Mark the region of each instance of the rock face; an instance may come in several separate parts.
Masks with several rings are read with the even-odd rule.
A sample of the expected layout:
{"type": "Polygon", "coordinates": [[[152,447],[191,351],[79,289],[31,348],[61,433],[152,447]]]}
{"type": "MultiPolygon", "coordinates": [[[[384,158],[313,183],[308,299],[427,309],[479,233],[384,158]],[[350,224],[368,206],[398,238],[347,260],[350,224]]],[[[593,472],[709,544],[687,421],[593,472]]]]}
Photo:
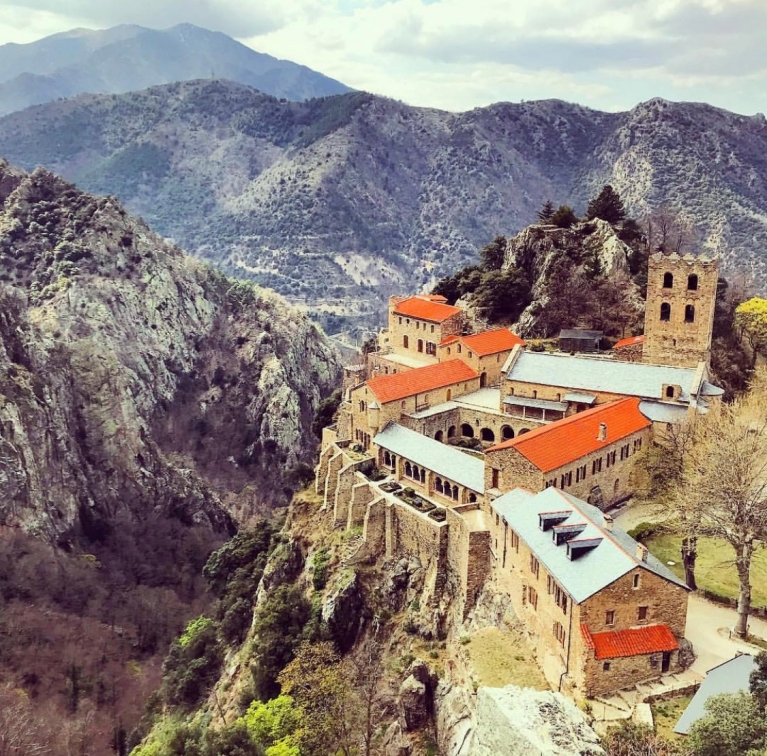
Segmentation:
{"type": "Polygon", "coordinates": [[[17,526],[58,542],[83,532],[96,536],[106,524],[156,511],[226,531],[231,525],[230,513],[246,513],[256,507],[284,502],[289,492],[282,472],[311,456],[314,444],[310,429],[313,409],[338,378],[334,354],[318,329],[274,295],[228,279],[185,256],[128,215],[113,198],[95,199],[42,169],[28,176],[0,161],[0,525],[17,526]]]}
{"type": "Polygon", "coordinates": [[[345,653],[354,645],[362,623],[362,613],[365,603],[358,575],[355,573],[351,576],[346,577],[342,575],[339,583],[327,596],[322,607],[322,618],[341,653],[345,653]]]}
{"type": "MultiPolygon", "coordinates": [[[[577,276],[583,276],[588,265],[599,272],[599,278],[610,282],[612,288],[621,287],[622,292],[615,302],[607,302],[609,310],[618,304],[625,312],[624,328],[628,328],[642,317],[644,306],[637,287],[629,280],[629,258],[632,251],[618,236],[609,223],[598,219],[565,229],[549,225],[531,225],[509,240],[503,268],[518,267],[524,270],[532,282],[531,293],[532,301],[520,316],[516,329],[521,336],[557,334],[546,334],[546,308],[552,298],[558,296],[562,300],[554,320],[560,322],[567,317],[561,307],[567,307],[569,298],[578,297],[578,307],[573,309],[582,313],[590,309],[584,302],[585,292],[594,288],[592,281],[584,281],[582,285],[575,284],[572,292],[561,291],[562,277],[568,279],[565,284],[574,282],[577,276]]],[[[603,329],[603,323],[583,323],[571,322],[570,327],[581,325],[603,329]]]]}
{"type": "Polygon", "coordinates": [[[475,743],[470,753],[474,756],[586,756],[602,756],[604,752],[599,743],[599,738],[588,725],[581,711],[567,699],[558,694],[508,686],[504,688],[479,688],[477,699],[477,727],[475,743]]]}
{"type": "Polygon", "coordinates": [[[116,96],[83,96],[70,101],[52,103],[0,119],[0,154],[27,168],[42,164],[93,191],[115,195],[162,233],[229,271],[238,270],[304,304],[378,319],[388,292],[415,290],[476,260],[476,251],[498,234],[511,235],[528,225],[547,198],[583,210],[605,183],[613,184],[634,216],[669,201],[702,229],[705,247],[726,251],[726,268],[746,267],[761,287],[767,286],[767,123],[763,116],[745,117],[704,105],[653,100],[624,113],[603,113],[558,101],[503,103],[458,114],[414,107],[359,92],[303,103],[281,102],[234,83],[199,80],[116,96]]]}

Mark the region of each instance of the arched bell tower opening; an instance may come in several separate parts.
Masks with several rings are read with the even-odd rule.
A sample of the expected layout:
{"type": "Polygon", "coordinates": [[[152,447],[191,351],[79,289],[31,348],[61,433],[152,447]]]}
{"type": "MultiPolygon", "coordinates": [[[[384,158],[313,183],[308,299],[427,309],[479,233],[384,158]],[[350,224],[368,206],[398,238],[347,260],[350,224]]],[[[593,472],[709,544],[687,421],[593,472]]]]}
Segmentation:
{"type": "Polygon", "coordinates": [[[719,274],[719,259],[714,257],[672,254],[668,255],[659,252],[651,255],[648,261],[648,283],[645,316],[645,339],[642,352],[642,361],[651,364],[685,367],[695,367],[701,362],[709,363],[717,285],[719,274]]]}

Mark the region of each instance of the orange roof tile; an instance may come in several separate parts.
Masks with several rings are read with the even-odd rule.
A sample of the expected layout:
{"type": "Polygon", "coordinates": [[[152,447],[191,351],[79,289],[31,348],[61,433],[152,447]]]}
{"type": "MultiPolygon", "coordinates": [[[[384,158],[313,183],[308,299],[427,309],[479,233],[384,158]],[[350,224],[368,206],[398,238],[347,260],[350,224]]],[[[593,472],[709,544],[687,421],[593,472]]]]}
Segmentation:
{"type": "Polygon", "coordinates": [[[637,628],[615,631],[610,631],[592,634],[585,624],[581,624],[581,632],[587,647],[595,651],[595,656],[597,660],[650,654],[676,650],[679,646],[678,642],[666,624],[660,624],[637,628]]]}
{"type": "Polygon", "coordinates": [[[478,377],[477,373],[459,359],[449,361],[419,368],[400,373],[381,376],[368,380],[366,384],[379,400],[383,404],[478,377]]]}
{"type": "Polygon", "coordinates": [[[614,345],[613,349],[618,349],[639,344],[643,344],[645,340],[645,335],[640,335],[638,336],[628,337],[620,340],[614,345]]]}
{"type": "Polygon", "coordinates": [[[461,341],[470,349],[480,356],[489,355],[504,351],[510,350],[517,345],[524,345],[525,342],[519,337],[506,328],[502,328],[482,332],[469,336],[462,337],[461,341]]]}
{"type": "Polygon", "coordinates": [[[395,307],[396,314],[440,323],[463,311],[460,308],[445,304],[441,302],[415,296],[404,300],[398,303],[395,307]]]}
{"type": "Polygon", "coordinates": [[[651,421],[639,410],[640,400],[634,396],[600,405],[548,425],[542,426],[515,438],[492,447],[485,452],[489,453],[513,447],[543,472],[548,472],[567,464],[651,425],[651,421]],[[597,439],[601,423],[606,423],[607,429],[605,442],[597,439]]]}

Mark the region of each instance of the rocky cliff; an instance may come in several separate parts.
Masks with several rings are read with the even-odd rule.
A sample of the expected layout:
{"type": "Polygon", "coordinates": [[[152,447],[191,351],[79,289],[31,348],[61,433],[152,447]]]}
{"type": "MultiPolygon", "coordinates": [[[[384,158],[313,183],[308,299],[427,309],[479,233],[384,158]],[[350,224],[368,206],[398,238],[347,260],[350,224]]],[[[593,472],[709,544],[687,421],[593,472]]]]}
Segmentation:
{"type": "Polygon", "coordinates": [[[498,234],[512,235],[529,224],[546,199],[572,204],[579,213],[607,182],[626,199],[629,213],[637,216],[665,201],[675,205],[702,230],[706,247],[723,251],[728,269],[746,268],[761,287],[767,280],[763,249],[767,243],[767,125],[763,116],[746,117],[703,105],[652,100],[624,113],[603,113],[559,101],[502,103],[457,114],[415,107],[360,92],[303,103],[281,102],[234,83],[208,80],[163,86],[120,96],[84,96],[31,109],[0,119],[0,154],[28,168],[43,164],[94,192],[114,194],[164,234],[177,240],[189,251],[263,283],[325,315],[352,314],[378,322],[388,292],[416,289],[476,260],[476,251],[498,234]]]}
{"type": "Polygon", "coordinates": [[[152,511],[224,531],[231,527],[232,515],[245,517],[260,507],[286,502],[292,484],[287,471],[311,457],[315,447],[309,425],[320,397],[334,386],[338,372],[334,354],[320,331],[274,294],[229,279],[181,253],[127,214],[114,198],[96,199],[42,169],[28,175],[0,162],[0,525],[16,526],[62,544],[82,534],[92,539],[121,521],[140,520],[152,511]]]}

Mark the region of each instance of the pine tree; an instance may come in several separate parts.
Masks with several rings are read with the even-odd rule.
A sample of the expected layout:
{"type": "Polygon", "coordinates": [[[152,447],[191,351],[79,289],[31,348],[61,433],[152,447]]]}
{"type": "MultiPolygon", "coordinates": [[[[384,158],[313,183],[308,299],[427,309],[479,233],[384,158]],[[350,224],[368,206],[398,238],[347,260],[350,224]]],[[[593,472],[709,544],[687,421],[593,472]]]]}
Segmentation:
{"type": "Polygon", "coordinates": [[[619,194],[615,191],[611,185],[605,185],[599,195],[594,199],[589,202],[586,217],[589,221],[598,218],[606,221],[612,225],[617,225],[627,218],[624,206],[619,194]]]}
{"type": "Polygon", "coordinates": [[[566,205],[561,205],[552,216],[550,220],[550,223],[559,227],[560,228],[569,228],[579,221],[571,207],[566,205]]]}
{"type": "Polygon", "coordinates": [[[547,200],[542,209],[537,212],[537,217],[541,223],[547,224],[551,222],[552,217],[554,216],[555,210],[554,204],[551,200],[547,200]]]}
{"type": "Polygon", "coordinates": [[[487,271],[497,270],[501,269],[504,261],[507,247],[507,239],[502,236],[497,236],[494,240],[480,251],[480,255],[483,269],[487,271]]]}

